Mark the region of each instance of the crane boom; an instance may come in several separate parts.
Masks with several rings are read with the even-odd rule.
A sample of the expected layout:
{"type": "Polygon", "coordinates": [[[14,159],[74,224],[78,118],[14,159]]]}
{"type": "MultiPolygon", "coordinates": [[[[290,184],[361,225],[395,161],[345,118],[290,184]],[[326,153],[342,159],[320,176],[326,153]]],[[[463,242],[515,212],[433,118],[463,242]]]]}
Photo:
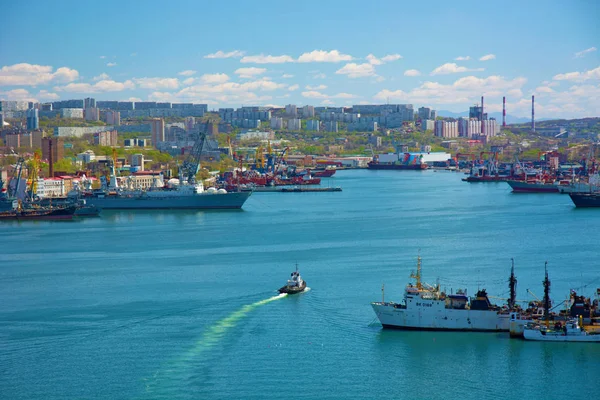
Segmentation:
{"type": "Polygon", "coordinates": [[[206,133],[201,132],[196,140],[192,149],[184,161],[181,167],[179,172],[180,178],[180,182],[186,181],[190,184],[196,184],[196,175],[199,169],[201,156],[206,140],[206,133]]]}

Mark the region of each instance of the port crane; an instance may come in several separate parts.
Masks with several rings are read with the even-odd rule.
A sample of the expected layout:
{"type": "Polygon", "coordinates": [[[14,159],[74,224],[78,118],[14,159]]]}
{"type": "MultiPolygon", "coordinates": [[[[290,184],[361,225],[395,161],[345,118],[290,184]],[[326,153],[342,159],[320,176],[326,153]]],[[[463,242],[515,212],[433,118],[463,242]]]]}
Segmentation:
{"type": "Polygon", "coordinates": [[[201,132],[197,138],[190,152],[186,158],[183,162],[179,169],[179,174],[180,184],[186,181],[190,184],[196,184],[196,175],[198,172],[200,165],[200,158],[206,142],[206,133],[201,132]]]}

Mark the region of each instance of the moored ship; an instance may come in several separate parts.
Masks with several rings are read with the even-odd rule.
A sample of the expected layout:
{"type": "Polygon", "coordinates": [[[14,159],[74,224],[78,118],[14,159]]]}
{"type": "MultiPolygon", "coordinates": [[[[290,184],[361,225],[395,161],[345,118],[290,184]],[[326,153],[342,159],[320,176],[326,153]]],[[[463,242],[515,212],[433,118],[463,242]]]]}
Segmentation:
{"type": "Polygon", "coordinates": [[[506,180],[507,184],[511,187],[513,192],[518,193],[559,193],[559,185],[556,183],[547,182],[543,181],[538,181],[506,180]]]}
{"type": "Polygon", "coordinates": [[[577,208],[581,208],[600,207],[600,192],[585,193],[581,192],[582,193],[569,193],[569,195],[574,204],[577,208]]]}
{"type": "Polygon", "coordinates": [[[434,287],[421,282],[421,258],[419,257],[417,263],[417,272],[410,275],[416,280],[415,284],[408,284],[405,289],[403,302],[399,303],[383,301],[370,303],[384,328],[389,328],[415,330],[471,331],[509,331],[509,313],[502,308],[491,304],[485,289],[479,290],[474,298],[469,299],[465,292],[459,291],[455,294],[448,295],[440,291],[439,285],[434,287]]]}

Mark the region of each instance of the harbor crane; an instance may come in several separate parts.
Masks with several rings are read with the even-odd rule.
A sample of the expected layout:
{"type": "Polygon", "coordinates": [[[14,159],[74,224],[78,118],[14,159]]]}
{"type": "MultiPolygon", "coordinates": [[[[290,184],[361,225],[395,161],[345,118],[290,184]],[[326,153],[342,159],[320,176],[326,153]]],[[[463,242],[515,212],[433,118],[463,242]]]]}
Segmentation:
{"type": "Polygon", "coordinates": [[[185,180],[190,184],[196,184],[196,175],[198,172],[200,165],[200,158],[206,142],[206,133],[200,132],[190,152],[184,161],[179,169],[179,179],[182,184],[185,180]]]}

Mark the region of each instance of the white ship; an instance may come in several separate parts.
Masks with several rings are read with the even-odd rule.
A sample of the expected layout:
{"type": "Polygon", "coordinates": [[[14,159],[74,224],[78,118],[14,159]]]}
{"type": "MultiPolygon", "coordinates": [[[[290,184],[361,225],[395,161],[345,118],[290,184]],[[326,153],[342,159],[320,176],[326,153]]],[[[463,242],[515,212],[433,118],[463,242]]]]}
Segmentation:
{"type": "Polygon", "coordinates": [[[523,334],[525,340],[564,342],[595,342],[600,343],[600,334],[589,333],[582,327],[581,316],[578,318],[569,320],[563,323],[557,322],[552,328],[548,325],[542,325],[533,323],[525,326],[523,334]]]}
{"type": "Polygon", "coordinates": [[[491,304],[485,290],[479,290],[474,298],[469,299],[465,292],[459,291],[455,294],[448,295],[440,291],[439,284],[435,287],[421,283],[421,260],[419,256],[417,264],[417,273],[410,276],[416,280],[415,284],[408,284],[405,289],[403,303],[385,302],[373,302],[372,306],[379,320],[384,328],[416,330],[478,331],[508,331],[510,319],[508,310],[491,304]]]}

